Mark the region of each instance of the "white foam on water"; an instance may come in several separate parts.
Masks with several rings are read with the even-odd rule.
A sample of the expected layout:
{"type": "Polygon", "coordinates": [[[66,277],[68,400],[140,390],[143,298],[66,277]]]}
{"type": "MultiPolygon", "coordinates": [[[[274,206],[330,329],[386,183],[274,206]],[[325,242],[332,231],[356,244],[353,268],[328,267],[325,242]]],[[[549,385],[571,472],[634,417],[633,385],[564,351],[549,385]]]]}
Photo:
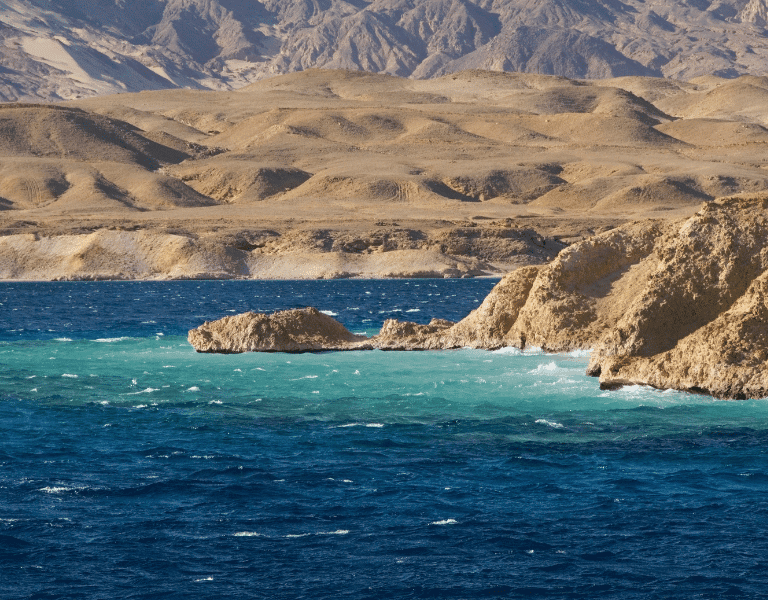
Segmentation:
{"type": "Polygon", "coordinates": [[[78,378],[78,375],[74,374],[64,373],[63,375],[62,373],[62,377],[67,378],[78,378]]]}
{"type": "Polygon", "coordinates": [[[200,391],[200,388],[196,386],[192,386],[185,391],[190,392],[196,392],[200,391]]]}
{"type": "Polygon", "coordinates": [[[78,491],[86,489],[85,487],[79,487],[57,486],[47,486],[39,489],[38,491],[51,494],[57,494],[74,491],[78,491]]]}
{"type": "Polygon", "coordinates": [[[404,312],[408,313],[411,313],[420,312],[420,309],[416,308],[414,309],[409,309],[404,312]]]}
{"type": "Polygon", "coordinates": [[[237,532],[233,534],[231,534],[235,537],[263,537],[263,534],[256,532],[240,531],[242,532],[237,532]]]}
{"type": "Polygon", "coordinates": [[[318,535],[345,535],[349,534],[349,530],[335,530],[337,531],[322,532],[318,532],[317,536],[318,535]]]}
{"type": "Polygon", "coordinates": [[[111,343],[123,341],[130,339],[129,337],[118,337],[116,338],[99,338],[94,340],[95,342],[104,343],[111,343]]]}
{"type": "Polygon", "coordinates": [[[320,394],[320,391],[313,391],[310,393],[315,394],[320,394]]]}
{"type": "Polygon", "coordinates": [[[493,354],[514,355],[521,355],[522,353],[520,349],[513,347],[505,347],[492,351],[493,354]]]}
{"type": "Polygon", "coordinates": [[[223,402],[219,400],[213,400],[208,403],[210,404],[215,404],[219,405],[223,404],[223,402]]]}
{"type": "Polygon", "coordinates": [[[343,428],[354,427],[362,426],[364,424],[355,422],[356,423],[350,423],[337,426],[335,427],[339,428],[343,428]]]}
{"type": "Polygon", "coordinates": [[[138,395],[147,393],[151,393],[160,389],[158,388],[154,388],[148,387],[143,390],[125,394],[128,395],[138,395]]]}
{"type": "Polygon", "coordinates": [[[565,356],[577,358],[590,357],[593,350],[591,349],[578,349],[565,353],[565,356]]]}
{"type": "Polygon", "coordinates": [[[74,341],[70,338],[63,337],[65,338],[55,338],[54,342],[55,341],[62,342],[69,342],[74,341]]]}
{"type": "Polygon", "coordinates": [[[34,388],[29,391],[33,392],[37,392],[38,390],[38,388],[34,388]]]}
{"type": "Polygon", "coordinates": [[[553,428],[558,429],[565,428],[562,424],[544,419],[537,419],[534,423],[546,425],[553,428]]]}
{"type": "Polygon", "coordinates": [[[34,375],[26,377],[26,379],[33,379],[37,377],[36,375],[34,375]]]}
{"type": "Polygon", "coordinates": [[[302,534],[289,534],[285,536],[288,539],[298,538],[307,537],[311,535],[310,533],[306,533],[302,534]]]}
{"type": "Polygon", "coordinates": [[[329,316],[339,316],[337,315],[339,314],[329,310],[322,310],[318,312],[320,312],[329,316]]]}
{"type": "Polygon", "coordinates": [[[440,525],[438,526],[447,525],[451,525],[459,523],[454,519],[450,518],[430,523],[430,525],[440,525]]]}
{"type": "Polygon", "coordinates": [[[233,372],[242,372],[242,370],[238,368],[239,369],[234,369],[233,372]]]}
{"type": "Polygon", "coordinates": [[[213,577],[206,577],[208,578],[204,578],[193,580],[196,582],[204,582],[213,581],[213,577]]]}
{"type": "Polygon", "coordinates": [[[383,428],[384,426],[384,424],[378,423],[369,423],[365,425],[365,426],[369,428],[383,428]]]}

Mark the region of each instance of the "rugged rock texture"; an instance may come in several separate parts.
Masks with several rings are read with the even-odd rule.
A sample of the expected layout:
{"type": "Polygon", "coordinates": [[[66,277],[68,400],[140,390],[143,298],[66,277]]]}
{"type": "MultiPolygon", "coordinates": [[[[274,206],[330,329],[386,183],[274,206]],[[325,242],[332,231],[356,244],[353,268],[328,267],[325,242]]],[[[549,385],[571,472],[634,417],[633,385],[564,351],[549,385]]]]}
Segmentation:
{"type": "Polygon", "coordinates": [[[337,321],[313,308],[304,308],[277,312],[271,315],[258,314],[251,312],[228,317],[212,322],[207,322],[188,333],[188,340],[198,352],[217,353],[238,353],[250,351],[261,351],[302,352],[318,350],[342,350],[371,348],[366,337],[354,335],[337,321]]]}
{"type": "Polygon", "coordinates": [[[4,99],[35,98],[48,100],[152,89],[189,88],[231,89],[268,76],[314,68],[362,70],[424,79],[470,68],[544,73],[583,78],[635,75],[663,75],[687,80],[702,75],[766,74],[768,51],[765,35],[768,7],[765,0],[689,0],[671,3],[658,0],[593,1],[527,0],[130,0],[0,0],[0,97],[4,99]]]}
{"type": "Polygon", "coordinates": [[[731,199],[709,204],[675,231],[661,238],[645,261],[646,267],[641,290],[625,313],[596,345],[589,368],[606,387],[635,383],[702,392],[725,398],[767,395],[768,325],[765,290],[768,265],[768,199],[743,200],[731,199]]]}
{"type": "MultiPolygon", "coordinates": [[[[466,347],[490,348],[533,345],[556,351],[594,348],[587,373],[600,377],[600,384],[607,389],[632,383],[683,390],[732,399],[768,396],[768,197],[754,198],[728,198],[707,204],[693,217],[675,222],[646,221],[625,225],[567,248],[548,266],[520,268],[504,277],[479,308],[457,324],[434,319],[428,326],[388,320],[379,334],[363,344],[343,346],[334,340],[326,347],[312,346],[312,350],[370,348],[409,350],[466,347]]],[[[252,345],[256,349],[281,349],[272,329],[270,340],[252,345]]],[[[223,327],[237,326],[235,321],[222,320],[223,327]]],[[[295,350],[292,340],[284,349],[295,350]]]]}

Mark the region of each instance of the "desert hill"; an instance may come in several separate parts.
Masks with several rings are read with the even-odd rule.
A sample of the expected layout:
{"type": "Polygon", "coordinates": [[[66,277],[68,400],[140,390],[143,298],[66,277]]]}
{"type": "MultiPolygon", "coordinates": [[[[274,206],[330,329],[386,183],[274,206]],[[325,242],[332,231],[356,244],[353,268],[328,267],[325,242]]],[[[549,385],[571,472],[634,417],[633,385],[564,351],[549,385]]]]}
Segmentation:
{"type": "Polygon", "coordinates": [[[466,71],[424,81],[355,71],[309,70],[263,80],[234,91],[162,90],[98,97],[51,105],[8,104],[0,110],[0,264],[4,278],[117,277],[314,277],[438,275],[471,276],[500,273],[519,265],[548,261],[566,244],[634,219],[684,217],[719,196],[760,192],[768,188],[768,109],[758,101],[768,92],[768,79],[748,76],[735,79],[706,78],[686,83],[656,78],[628,77],[589,81],[533,74],[466,71]],[[120,260],[68,262],[53,258],[123,243],[140,232],[120,260]],[[155,249],[174,243],[188,259],[170,265],[155,249]],[[54,253],[45,260],[26,263],[45,249],[54,253]],[[47,241],[65,234],[73,238],[59,245],[47,241]],[[93,236],[83,249],[77,239],[93,236]]]}
{"type": "Polygon", "coordinates": [[[592,79],[639,76],[661,76],[688,81],[702,76],[732,77],[768,74],[767,0],[684,0],[677,2],[654,0],[379,0],[97,0],[0,0],[0,100],[60,100],[135,91],[185,88],[223,90],[236,89],[259,79],[315,68],[359,70],[424,80],[471,69],[537,73],[592,79]]]}

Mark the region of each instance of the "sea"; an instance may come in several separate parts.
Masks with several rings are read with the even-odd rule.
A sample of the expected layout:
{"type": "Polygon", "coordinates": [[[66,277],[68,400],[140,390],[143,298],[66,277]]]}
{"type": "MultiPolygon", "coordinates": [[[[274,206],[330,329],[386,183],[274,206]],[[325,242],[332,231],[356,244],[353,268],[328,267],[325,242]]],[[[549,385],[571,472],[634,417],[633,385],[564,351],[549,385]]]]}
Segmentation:
{"type": "Polygon", "coordinates": [[[589,353],[548,354],[538,349],[479,351],[197,354],[187,342],[186,331],[208,320],[236,313],[315,306],[356,332],[375,333],[387,317],[425,322],[434,317],[458,320],[480,304],[495,280],[432,280],[69,282],[0,284],[0,599],[182,599],[765,598],[768,588],[768,400],[727,401],[637,386],[604,392],[585,372],[589,353]]]}

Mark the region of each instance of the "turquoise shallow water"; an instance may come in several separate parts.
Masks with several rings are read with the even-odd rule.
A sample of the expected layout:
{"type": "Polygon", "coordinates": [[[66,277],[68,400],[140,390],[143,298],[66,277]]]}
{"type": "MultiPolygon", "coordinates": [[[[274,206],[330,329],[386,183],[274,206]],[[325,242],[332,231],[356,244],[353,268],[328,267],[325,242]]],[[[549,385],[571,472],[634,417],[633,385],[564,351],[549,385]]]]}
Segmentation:
{"type": "Polygon", "coordinates": [[[515,351],[375,352],[296,354],[198,355],[187,344],[182,332],[206,319],[250,308],[268,310],[312,303],[334,314],[354,330],[373,332],[391,315],[427,321],[433,317],[459,318],[479,302],[493,282],[453,281],[235,282],[4,284],[0,292],[0,598],[347,598],[598,597],[663,598],[763,597],[768,588],[766,570],[768,402],[722,402],[699,396],[634,387],[606,393],[584,374],[588,356],[515,351]]]}

